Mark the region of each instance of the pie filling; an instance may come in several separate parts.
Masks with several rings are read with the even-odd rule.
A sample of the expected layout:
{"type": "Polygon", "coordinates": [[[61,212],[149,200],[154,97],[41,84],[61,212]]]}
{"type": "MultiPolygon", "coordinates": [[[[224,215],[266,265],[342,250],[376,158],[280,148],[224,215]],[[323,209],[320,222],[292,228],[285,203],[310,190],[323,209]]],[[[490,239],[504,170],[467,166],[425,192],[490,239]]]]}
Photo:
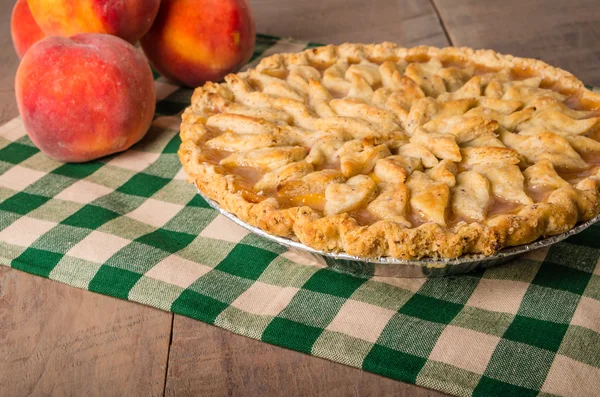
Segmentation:
{"type": "MultiPolygon", "coordinates": [[[[579,221],[598,212],[598,181],[600,177],[600,97],[584,89],[570,74],[537,61],[495,55],[486,66],[467,57],[473,50],[416,48],[413,52],[387,44],[376,46],[344,45],[270,57],[248,72],[228,76],[223,84],[210,83],[197,90],[183,118],[181,159],[190,175],[204,192],[210,195],[209,180],[218,174],[232,184],[231,194],[240,194],[249,205],[261,205],[282,212],[308,207],[312,219],[330,219],[344,213],[355,221],[352,232],[384,222],[398,229],[415,229],[432,223],[452,233],[466,225],[479,225],[495,233],[502,216],[524,217],[543,204],[570,207],[563,196],[576,197],[579,221]],[[381,57],[378,47],[389,52],[381,57]]],[[[498,240],[491,249],[478,248],[476,241],[456,252],[489,252],[510,244],[510,237],[487,237],[498,240]]],[[[407,256],[456,255],[425,250],[407,256]]],[[[250,218],[248,207],[235,213],[242,218],[250,218]]],[[[226,193],[211,194],[224,206],[226,193]]],[[[346,239],[331,249],[348,249],[346,239]]],[[[267,225],[269,220],[255,218],[252,223],[267,225]]],[[[536,234],[553,234],[550,226],[536,234]]],[[[293,220],[284,233],[293,233],[293,220]]]]}

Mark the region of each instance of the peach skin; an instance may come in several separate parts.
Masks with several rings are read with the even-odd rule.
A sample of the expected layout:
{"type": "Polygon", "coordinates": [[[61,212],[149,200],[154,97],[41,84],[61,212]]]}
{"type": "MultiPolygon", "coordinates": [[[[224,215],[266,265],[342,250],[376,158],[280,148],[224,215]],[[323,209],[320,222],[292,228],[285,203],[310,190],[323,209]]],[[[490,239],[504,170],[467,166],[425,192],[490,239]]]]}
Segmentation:
{"type": "Polygon", "coordinates": [[[133,43],[137,42],[148,30],[156,17],[161,0],[29,0],[28,2],[33,15],[38,24],[47,35],[58,35],[67,37],[80,33],[105,33],[115,35],[133,43]]]}
{"type": "Polygon", "coordinates": [[[49,156],[63,162],[84,162],[128,149],[145,135],[151,123],[155,109],[156,95],[152,72],[142,53],[126,41],[111,35],[87,33],[67,38],[56,36],[46,38],[33,45],[25,55],[17,71],[15,88],[18,107],[26,130],[34,143],[49,156]]]}
{"type": "Polygon", "coordinates": [[[140,41],[145,52],[155,69],[167,78],[179,84],[194,87],[201,85],[207,81],[217,81],[246,63],[251,57],[255,43],[255,25],[247,0],[163,0],[155,22],[149,31],[140,41]]]}
{"type": "Polygon", "coordinates": [[[18,0],[13,9],[11,19],[11,33],[13,45],[19,57],[22,58],[26,51],[35,43],[45,37],[45,35],[35,21],[30,11],[27,0],[18,0]]]}

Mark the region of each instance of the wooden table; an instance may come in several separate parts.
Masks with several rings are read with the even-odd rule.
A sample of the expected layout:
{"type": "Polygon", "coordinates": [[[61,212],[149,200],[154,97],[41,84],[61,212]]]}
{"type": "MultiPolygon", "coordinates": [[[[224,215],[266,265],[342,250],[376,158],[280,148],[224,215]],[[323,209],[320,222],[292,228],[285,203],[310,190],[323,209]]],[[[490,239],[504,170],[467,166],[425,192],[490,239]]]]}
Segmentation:
{"type": "MultiPolygon", "coordinates": [[[[52,281],[5,268],[0,268],[0,394],[13,397],[30,395],[225,396],[303,396],[314,395],[347,396],[395,395],[404,396],[438,396],[442,394],[253,340],[183,317],[136,304],[80,290],[52,281]]],[[[408,47],[422,44],[467,46],[538,58],[571,71],[587,84],[600,86],[600,5],[597,0],[432,0],[251,0],[259,32],[325,43],[394,41],[408,47]]],[[[17,115],[13,83],[18,61],[10,40],[9,16],[14,0],[0,0],[0,122],[6,122],[17,115]]]]}

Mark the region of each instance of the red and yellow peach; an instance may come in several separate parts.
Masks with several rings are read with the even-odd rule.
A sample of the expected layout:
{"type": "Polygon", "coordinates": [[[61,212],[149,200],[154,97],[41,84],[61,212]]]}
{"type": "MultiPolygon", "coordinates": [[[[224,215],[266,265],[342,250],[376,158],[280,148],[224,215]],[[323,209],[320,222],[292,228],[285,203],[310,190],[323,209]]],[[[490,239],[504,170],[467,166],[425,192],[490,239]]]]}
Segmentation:
{"type": "Polygon", "coordinates": [[[156,17],[161,0],[29,0],[28,2],[33,16],[43,31],[48,35],[58,35],[67,37],[80,33],[105,33],[115,35],[133,43],[137,42],[148,30],[156,17]]]}
{"type": "Polygon", "coordinates": [[[207,81],[217,81],[246,63],[251,57],[255,43],[255,25],[247,0],[163,0],[155,22],[149,31],[141,40],[144,51],[154,67],[165,77],[179,84],[195,87],[207,81]]]}
{"type": "Polygon", "coordinates": [[[64,162],[84,162],[127,149],[142,138],[148,130],[154,114],[156,97],[152,73],[143,54],[126,41],[114,36],[103,34],[81,34],[68,38],[55,36],[46,38],[32,46],[23,58],[16,75],[16,94],[18,107],[27,132],[35,144],[51,157],[64,162]]]}
{"type": "Polygon", "coordinates": [[[13,9],[11,19],[11,34],[14,47],[19,57],[22,58],[28,49],[35,43],[46,36],[35,21],[28,6],[27,0],[18,0],[13,9]]]}

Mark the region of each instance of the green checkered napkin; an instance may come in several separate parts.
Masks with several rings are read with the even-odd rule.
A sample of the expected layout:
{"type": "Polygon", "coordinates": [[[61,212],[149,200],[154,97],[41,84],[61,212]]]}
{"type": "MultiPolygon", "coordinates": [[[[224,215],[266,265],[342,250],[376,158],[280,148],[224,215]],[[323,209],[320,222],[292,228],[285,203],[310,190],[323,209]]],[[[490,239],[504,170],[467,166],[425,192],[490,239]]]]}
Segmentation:
{"type": "MultiPolygon", "coordinates": [[[[454,395],[505,396],[552,395],[587,396],[600,394],[600,226],[594,226],[565,242],[526,255],[505,266],[456,277],[428,279],[392,279],[377,277],[357,277],[337,272],[313,258],[250,234],[209,207],[186,181],[177,156],[179,113],[189,104],[191,91],[177,88],[159,77],[156,82],[159,99],[156,118],[146,138],[127,152],[87,164],[59,164],[40,152],[27,136],[19,117],[0,127],[0,264],[84,289],[153,306],[218,326],[239,334],[454,395]]],[[[259,35],[254,60],[271,53],[300,51],[311,44],[259,35]]]]}

